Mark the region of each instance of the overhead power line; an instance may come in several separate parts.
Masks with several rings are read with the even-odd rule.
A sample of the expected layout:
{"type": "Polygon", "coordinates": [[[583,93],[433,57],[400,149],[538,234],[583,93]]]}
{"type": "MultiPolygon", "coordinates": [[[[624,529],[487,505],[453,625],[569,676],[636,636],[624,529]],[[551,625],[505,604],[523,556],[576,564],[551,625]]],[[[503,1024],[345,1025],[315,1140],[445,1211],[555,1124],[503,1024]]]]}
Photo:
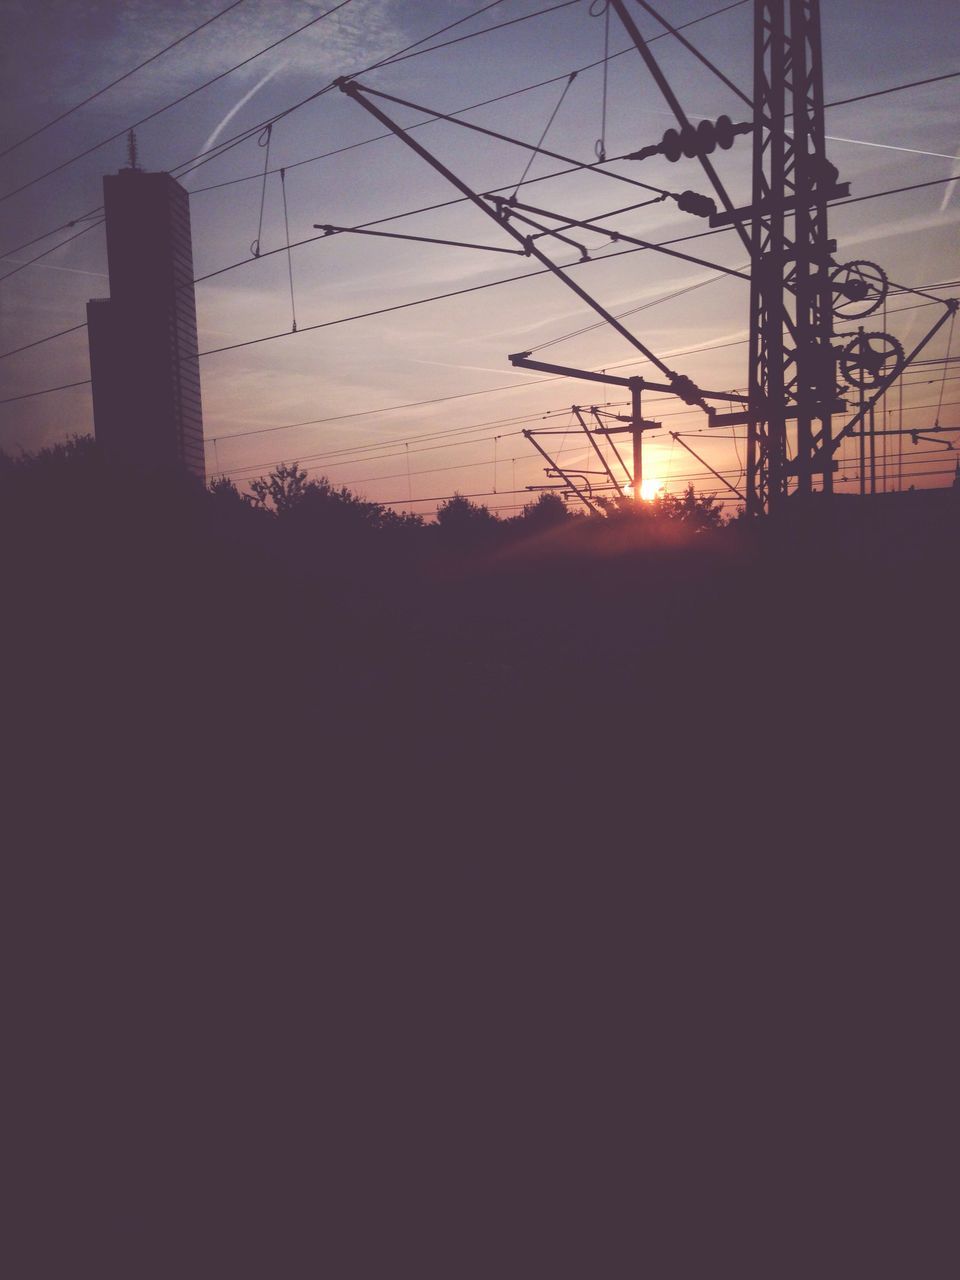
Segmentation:
{"type": "MultiPolygon", "coordinates": [[[[259,132],[270,123],[281,117],[272,117],[267,120],[262,121],[210,151],[207,159],[203,158],[206,153],[202,153],[173,167],[174,170],[181,170],[180,176],[223,154],[232,146],[259,132]]],[[[960,76],[960,72],[951,72],[943,75],[892,86],[885,89],[855,96],[825,104],[827,108],[859,102],[874,97],[897,92],[924,85],[960,76]]],[[[571,72],[565,73],[521,88],[450,113],[456,115],[504,100],[568,78],[571,72]]],[[[383,133],[321,154],[284,166],[287,170],[304,165],[313,163],[394,136],[388,133],[383,133]]],[[[2,256],[8,256],[18,252],[61,230],[70,228],[84,218],[94,216],[102,211],[102,205],[45,232],[20,245],[7,250],[2,256]]],[[[748,0],[734,0],[736,1],[678,26],[675,30],[680,31],[739,7],[748,0]]],[[[254,180],[262,180],[264,173],[262,169],[257,172],[206,187],[194,189],[191,194],[199,194],[226,186],[254,180]]],[[[578,74],[595,68],[634,51],[634,45],[630,46],[608,56],[574,69],[578,74]]],[[[423,40],[429,40],[493,6],[488,5],[463,19],[427,36],[423,40]]],[[[388,62],[399,54],[353,73],[355,75],[365,74],[388,62]]],[[[313,94],[282,114],[290,114],[301,106],[315,99],[320,94],[313,94]]],[[[433,123],[433,119],[410,124],[409,129],[421,128],[433,123]]],[[[669,33],[664,33],[651,37],[648,44],[665,37],[669,33]]],[[[266,170],[270,174],[280,172],[278,168],[266,170]]],[[[400,52],[404,53],[415,46],[410,45],[400,52]]],[[[495,0],[496,4],[502,0],[495,0]]]]}
{"type": "MultiPolygon", "coordinates": [[[[450,43],[455,43],[493,33],[521,21],[526,21],[569,6],[580,0],[561,0],[558,4],[507,21],[458,38],[454,41],[419,49],[415,47],[456,26],[493,6],[488,5],[409,46],[403,51],[357,71],[351,72],[346,78],[353,78],[412,57],[422,56],[443,49],[450,43]]],[[[223,154],[253,136],[262,133],[263,129],[282,120],[336,88],[335,79],[289,107],[237,134],[189,161],[174,167],[175,176],[182,177],[223,154]]]]}
{"type": "MultiPolygon", "coordinates": [[[[373,65],[369,70],[374,70],[442,49],[531,19],[569,7],[581,0],[559,0],[559,2],[481,30],[457,37],[455,39],[414,51],[402,51],[373,65]]],[[[481,9],[443,29],[445,32],[486,10],[481,9]]],[[[409,46],[409,50],[414,50],[416,46],[409,46]]],[[[435,38],[426,36],[423,40],[435,38]]],[[[495,7],[491,4],[484,8],[495,7]]],[[[355,74],[366,74],[366,71],[355,74]]]]}
{"type": "Polygon", "coordinates": [[[674,36],[682,46],[690,52],[752,110],[753,101],[736,85],[707,57],[680,34],[678,29],[669,24],[647,0],[637,0],[635,1],[666,29],[666,32],[674,36]]]}
{"type": "Polygon", "coordinates": [[[104,223],[105,219],[101,218],[80,229],[72,235],[42,251],[26,261],[19,263],[0,277],[0,282],[9,278],[53,253],[57,250],[74,241],[104,223]]]}
{"type": "MultiPolygon", "coordinates": [[[[264,128],[312,101],[333,86],[327,85],[324,89],[305,98],[290,108],[276,116],[267,119],[238,134],[205,152],[198,153],[188,160],[172,166],[171,172],[179,171],[190,172],[194,168],[198,168],[210,160],[218,158],[233,146],[256,134],[261,133],[264,128]]],[[[365,74],[390,62],[393,58],[406,53],[421,44],[433,39],[437,36],[446,32],[477,16],[503,2],[503,0],[490,0],[492,1],[479,9],[454,22],[449,24],[406,46],[389,57],[362,69],[354,74],[365,74]]],[[[95,216],[104,211],[101,205],[93,209],[41,234],[22,244],[6,251],[1,256],[5,257],[23,250],[59,231],[71,228],[79,221],[95,216]]],[[[175,102],[169,104],[160,110],[166,110],[184,99],[179,99],[175,102]]],[[[278,173],[280,169],[267,169],[266,174],[278,173]]],[[[264,170],[260,170],[256,177],[261,180],[264,175],[264,170]]],[[[201,85],[190,93],[196,93],[207,85],[201,85]]],[[[300,28],[295,32],[291,33],[291,36],[296,34],[306,28],[300,28]]],[[[231,69],[235,70],[247,63],[242,63],[231,69]]],[[[221,78],[231,72],[225,72],[216,78],[221,78]]],[[[285,168],[299,167],[295,163],[285,168]]],[[[328,154],[339,154],[338,150],[328,154]]],[[[313,21],[320,21],[319,17],[313,21]]],[[[261,53],[269,50],[260,50],[261,53]]],[[[214,81],[208,81],[208,85],[214,81]]],[[[292,38],[288,36],[283,39],[292,38]]],[[[129,131],[125,128],[123,132],[129,131]]],[[[422,52],[429,52],[428,49],[422,52]]],[[[344,0],[345,4],[349,0],[344,0]]],[[[134,125],[129,127],[138,127],[134,125]]],[[[327,15],[319,15],[323,17],[327,15]]]]}
{"type": "Polygon", "coordinates": [[[65,110],[48,122],[8,146],[0,152],[0,157],[4,156],[33,139],[136,73],[154,62],[218,20],[240,5],[245,0],[234,0],[229,5],[163,48],[71,107],[65,110]]]}
{"type": "Polygon", "coordinates": [[[960,71],[952,72],[907,83],[831,102],[825,104],[826,109],[859,102],[912,88],[919,87],[960,76],[960,71]]]}
{"type": "MultiPolygon", "coordinates": [[[[387,307],[380,307],[373,311],[363,311],[347,316],[340,316],[334,320],[325,320],[315,325],[304,325],[297,329],[298,334],[312,332],[310,330],[332,328],[333,325],[348,324],[356,320],[366,320],[373,316],[384,315],[391,311],[402,311],[409,307],[423,306],[430,302],[439,302],[463,293],[475,293],[485,289],[491,289],[500,284],[513,284],[520,280],[533,279],[537,276],[549,274],[547,269],[525,272],[518,275],[510,275],[498,280],[490,280],[483,284],[476,284],[464,289],[456,289],[448,293],[437,293],[425,298],[416,298],[410,302],[399,302],[387,307]]],[[[832,207],[854,204],[864,200],[878,200],[883,196],[895,196],[901,193],[927,187],[937,187],[946,182],[955,182],[955,178],[937,178],[929,182],[914,183],[907,187],[896,187],[886,191],[878,191],[866,196],[858,196],[833,202],[832,207]]],[[[201,356],[210,356],[244,347],[251,347],[263,342],[273,342],[274,339],[295,337],[291,330],[285,330],[281,333],[267,334],[261,338],[252,338],[242,342],[230,344],[224,347],[215,347],[200,353],[201,356]]],[[[276,253],[284,253],[288,251],[287,245],[261,253],[259,259],[245,259],[198,277],[193,283],[200,284],[216,275],[220,275],[249,265],[254,261],[259,261],[276,253]]],[[[0,400],[0,404],[7,404],[26,399],[85,385],[91,382],[89,378],[78,383],[65,383],[59,387],[49,387],[0,400]]],[[[23,347],[0,353],[0,360],[37,346],[81,329],[86,328],[86,324],[80,324],[53,334],[47,334],[45,338],[39,338],[23,347]]],[[[721,236],[731,228],[720,227],[706,232],[696,232],[690,236],[679,236],[652,244],[651,248],[660,248],[710,236],[721,236]]],[[[421,210],[409,210],[400,214],[395,214],[375,220],[379,223],[396,220],[400,218],[410,218],[414,215],[448,205],[461,204],[462,200],[443,201],[443,205],[430,205],[421,210]]],[[[629,253],[637,253],[644,252],[644,248],[636,247],[601,255],[589,261],[602,262],[615,257],[625,256],[629,253]]],[[[329,239],[329,236],[312,236],[292,244],[290,248],[299,248],[304,244],[314,243],[320,239],[329,239]]],[[[636,364],[640,361],[631,360],[619,365],[611,365],[611,370],[636,364]]],[[[572,262],[565,271],[585,264],[581,262],[572,262]]],[[[899,311],[915,310],[915,307],[898,307],[899,311]]],[[[644,304],[639,310],[655,305],[655,301],[644,304]]],[[[942,285],[928,285],[928,288],[940,288],[942,285]]],[[[669,301],[672,295],[656,301],[669,301]]],[[[928,306],[930,303],[919,303],[919,306],[928,306]]],[[[7,276],[0,276],[1,281],[7,276]]],[[[947,282],[948,286],[955,282],[947,282]]],[[[29,265],[24,262],[23,266],[29,265]]]]}
{"type": "Polygon", "coordinates": [[[49,177],[128,133],[131,128],[137,128],[192,97],[203,90],[272,50],[345,7],[352,0],[340,0],[337,4],[247,58],[131,124],[126,125],[108,137],[61,162],[52,168],[0,196],[0,201],[4,201],[30,188],[49,177]]]}
{"type": "MultiPolygon", "coordinates": [[[[615,59],[636,51],[632,44],[625,48],[567,72],[520,88],[448,113],[451,117],[462,114],[559,82],[569,80],[571,75],[575,76],[604,65],[615,59]]],[[[375,142],[392,138],[393,134],[387,132],[284,166],[287,170],[322,160],[375,142]]],[[[681,31],[741,6],[750,0],[735,0],[733,2],[678,26],[673,30],[681,31]]],[[[190,191],[192,195],[247,181],[263,179],[263,170],[256,173],[190,191]]],[[[419,121],[407,126],[407,131],[425,127],[444,117],[432,115],[430,119],[419,121]]],[[[364,71],[354,72],[352,76],[362,75],[398,59],[391,58],[364,71]]],[[[651,37],[648,44],[666,38],[667,32],[651,37]]],[[[264,123],[253,127],[251,131],[263,129],[264,123]]],[[[278,173],[280,169],[271,169],[268,173],[278,173]]],[[[424,53],[433,51],[427,48],[424,53]]],[[[539,16],[530,14],[525,17],[539,16]]]]}
{"type": "MultiPolygon", "coordinates": [[[[139,120],[80,152],[16,188],[0,196],[0,203],[33,186],[129,132],[174,107],[338,11],[352,0],[341,0],[336,5],[242,61],[139,120]]],[[[566,0],[530,14],[460,37],[453,41],[422,49],[416,47],[503,1],[492,0],[492,2],[391,55],[354,74],[365,74],[372,70],[447,47],[451,44],[474,38],[570,6],[580,0],[566,0]]],[[[274,123],[324,94],[334,87],[332,82],[291,107],[212,149],[209,158],[217,157],[237,142],[262,131],[267,124],[274,123]]]]}
{"type": "MultiPolygon", "coordinates": [[[[371,317],[379,314],[423,304],[455,296],[459,293],[476,291],[546,274],[546,270],[535,270],[499,280],[486,283],[450,293],[441,294],[368,312],[360,313],[311,326],[302,327],[297,330],[298,334],[316,328],[321,328],[371,317]]],[[[215,277],[265,259],[277,253],[286,253],[289,249],[296,248],[330,238],[326,233],[294,242],[289,246],[284,245],[276,249],[262,252],[257,259],[248,257],[198,277],[192,282],[195,284],[202,283],[215,277]]],[[[830,207],[839,207],[844,205],[912,191],[957,180],[949,177],[873,193],[864,196],[849,198],[833,202],[830,207]]],[[[459,197],[452,200],[384,217],[365,224],[359,224],[357,229],[397,220],[437,209],[464,202],[464,198],[459,197]]],[[[730,228],[717,228],[680,237],[676,237],[650,245],[652,249],[664,248],[676,244],[698,239],[727,233],[730,228]]],[[[0,359],[10,356],[86,327],[85,322],[59,332],[49,335],[23,346],[0,354],[0,359]]],[[[51,388],[14,397],[11,399],[23,399],[77,385],[84,385],[81,383],[72,383],[59,387],[51,388]]],[[[601,261],[618,256],[643,251],[642,247],[638,247],[596,257],[590,261],[601,261]]],[[[285,331],[281,333],[234,345],[239,346],[251,345],[276,338],[293,336],[292,332],[285,331]]],[[[683,291],[642,305],[638,310],[642,310],[661,301],[666,301],[683,291]]],[[[205,355],[231,350],[235,348],[228,346],[201,353],[205,355]]],[[[949,281],[942,285],[930,285],[926,288],[951,287],[956,281],[949,281]]],[[[549,174],[539,179],[531,179],[530,182],[545,180],[558,175],[549,174]]],[[[688,286],[689,291],[712,281],[705,281],[693,286],[688,286]]],[[[32,263],[21,263],[15,270],[21,269],[32,263]]],[[[537,348],[538,350],[552,343],[546,343],[537,348]]],[[[570,267],[582,265],[581,263],[572,263],[570,267]]],[[[9,400],[0,400],[0,403],[9,403],[9,400]]],[[[509,187],[494,189],[503,191],[509,187]]],[[[596,326],[588,326],[583,332],[596,326]]],[[[636,361],[624,362],[630,364],[637,363],[636,361]]],[[[576,336],[572,333],[563,337],[576,336]]],[[[551,341],[561,341],[562,337],[551,341]]],[[[1,276],[0,281],[8,277],[1,276]]],[[[64,241],[60,244],[65,244],[70,241],[64,241]]],[[[54,249],[62,246],[57,244],[54,249]]],[[[11,271],[8,275],[15,274],[11,271]]],[[[84,228],[85,231],[92,228],[84,228]]]]}

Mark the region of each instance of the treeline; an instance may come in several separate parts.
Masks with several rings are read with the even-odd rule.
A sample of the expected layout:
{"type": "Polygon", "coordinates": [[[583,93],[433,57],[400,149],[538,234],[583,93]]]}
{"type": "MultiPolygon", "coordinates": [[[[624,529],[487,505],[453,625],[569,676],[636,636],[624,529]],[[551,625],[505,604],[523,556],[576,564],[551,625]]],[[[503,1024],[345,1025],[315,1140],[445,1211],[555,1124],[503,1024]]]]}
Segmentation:
{"type": "Polygon", "coordinates": [[[691,484],[682,498],[666,493],[639,505],[627,497],[597,498],[602,515],[592,517],[573,507],[556,491],[542,491],[512,517],[502,518],[485,505],[457,493],[439,504],[435,522],[427,523],[422,515],[411,512],[397,512],[378,503],[361,499],[345,486],[336,487],[325,477],[311,480],[297,462],[280,464],[267,476],[252,480],[245,494],[226,476],[210,482],[210,493],[222,506],[242,506],[274,516],[304,532],[359,534],[377,533],[396,538],[426,530],[435,542],[457,548],[479,547],[565,527],[583,531],[589,523],[630,522],[638,526],[675,525],[689,532],[701,532],[722,527],[722,510],[713,496],[697,495],[691,484]]]}
{"type": "Polygon", "coordinates": [[[159,778],[171,778],[170,795],[200,779],[233,806],[262,795],[268,777],[285,798],[290,790],[365,820],[368,785],[417,798],[427,778],[432,798],[461,791],[472,807],[475,780],[497,769],[503,786],[536,770],[545,795],[567,774],[572,756],[585,751],[643,770],[646,794],[662,799],[690,759],[710,762],[709,783],[722,763],[777,768],[764,785],[791,776],[779,761],[814,742],[819,753],[855,734],[832,768],[871,748],[878,714],[901,726],[875,738],[892,755],[900,741],[930,745],[931,719],[953,679],[939,660],[960,642],[955,583],[960,561],[960,502],[953,493],[896,495],[889,501],[816,503],[779,521],[722,521],[716,503],[693,492],[652,503],[616,502],[604,517],[573,515],[556,493],[541,494],[509,521],[464,497],[450,498],[431,523],[362,499],[290,464],[241,489],[221,479],[210,486],[125,474],[107,465],[90,440],[76,439],[32,456],[0,457],[0,589],[5,606],[4,647],[19,759],[68,762],[56,770],[61,786],[76,765],[79,805],[112,769],[131,805],[159,778]]]}
{"type": "Polygon", "coordinates": [[[458,493],[440,503],[435,520],[368,500],[324,477],[313,478],[296,462],[284,463],[242,487],[227,477],[214,477],[205,488],[184,477],[135,475],[108,463],[90,437],[77,437],[33,454],[0,455],[0,488],[7,519],[31,522],[42,516],[49,528],[62,522],[76,530],[79,522],[125,528],[125,537],[164,530],[178,540],[197,528],[255,550],[278,552],[305,567],[333,569],[354,564],[393,566],[398,559],[474,559],[527,544],[554,549],[558,555],[658,545],[682,545],[724,528],[722,509],[713,497],[697,494],[691,485],[681,497],[668,494],[638,504],[626,496],[596,499],[602,514],[587,514],[552,489],[538,493],[513,517],[501,518],[487,506],[458,493]]]}

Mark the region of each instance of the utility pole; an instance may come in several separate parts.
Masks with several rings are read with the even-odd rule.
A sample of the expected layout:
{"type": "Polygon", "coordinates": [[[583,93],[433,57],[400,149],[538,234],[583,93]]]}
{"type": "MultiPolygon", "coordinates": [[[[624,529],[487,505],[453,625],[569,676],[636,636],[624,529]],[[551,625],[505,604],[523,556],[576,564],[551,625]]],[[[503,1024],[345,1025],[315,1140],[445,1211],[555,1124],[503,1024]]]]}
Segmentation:
{"type": "Polygon", "coordinates": [[[677,192],[579,162],[564,153],[517,139],[341,77],[335,84],[451,184],[513,242],[512,248],[317,223],[325,232],[388,236],[520,255],[537,260],[652,365],[657,382],[621,378],[533,360],[529,351],[509,356],[513,366],[630,388],[634,495],[639,498],[642,475],[641,389],[655,390],[705,411],[710,427],[747,426],[746,507],[750,515],[776,515],[788,500],[806,503],[815,491],[832,492],[838,447],[859,428],[862,444],[865,419],[879,398],[960,307],[960,303],[909,290],[943,307],[943,313],[908,355],[889,333],[862,333],[841,349],[834,349],[834,316],[848,322],[877,312],[887,295],[888,281],[882,269],[869,262],[836,263],[827,225],[828,203],[850,194],[826,155],[820,0],[754,0],[754,92],[751,100],[660,15],[648,0],[608,0],[677,121],[660,139],[621,158],[639,162],[662,154],[670,163],[696,159],[717,200],[693,189],[677,192]],[[594,236],[664,253],[750,282],[748,394],[706,390],[668,365],[544,251],[544,237],[580,252],[580,263],[591,261],[590,249],[578,237],[594,236]],[[601,225],[613,215],[643,207],[647,200],[589,221],[519,201],[519,185],[511,196],[478,192],[423,146],[378,103],[406,108],[649,191],[719,228],[730,228],[750,257],[750,274],[601,225]],[[735,124],[728,116],[691,122],[634,18],[637,8],[652,17],[726,84],[748,109],[753,119],[735,124]],[[740,134],[753,134],[751,204],[736,208],[710,156],[730,149],[740,134]],[[834,432],[831,418],[848,410],[840,391],[863,392],[855,415],[834,432]],[[727,401],[731,409],[720,413],[710,401],[727,401]]]}
{"type": "MultiPolygon", "coordinates": [[[[831,415],[845,408],[837,399],[836,361],[833,349],[833,301],[830,268],[834,245],[827,232],[827,201],[849,194],[825,154],[823,80],[819,0],[754,0],[754,114],[752,206],[735,213],[751,223],[751,259],[749,410],[747,460],[747,506],[750,513],[776,512],[786,498],[791,478],[801,499],[812,494],[814,476],[820,474],[822,490],[832,492],[833,462],[831,415]],[[787,424],[796,421],[795,447],[791,453],[787,424]]],[[[710,221],[717,226],[734,220],[723,212],[710,221]]]]}
{"type": "Polygon", "coordinates": [[[619,433],[628,433],[632,440],[632,471],[631,484],[633,500],[640,503],[642,495],[643,471],[642,444],[643,432],[651,430],[658,430],[662,427],[662,422],[646,420],[642,417],[641,404],[641,395],[645,384],[641,378],[630,378],[627,383],[631,393],[631,412],[629,417],[618,415],[618,419],[627,425],[620,427],[601,426],[597,431],[608,436],[619,433]]]}
{"type": "Polygon", "coordinates": [[[645,425],[642,418],[641,405],[641,386],[637,380],[631,380],[631,430],[633,446],[633,495],[634,501],[639,503],[641,499],[643,474],[642,459],[642,435],[645,425]]]}
{"type": "MultiPolygon", "coordinates": [[[[745,414],[712,415],[713,425],[744,423],[748,425],[747,506],[752,513],[775,511],[786,497],[792,477],[800,494],[811,494],[813,476],[820,473],[824,490],[832,489],[831,414],[846,407],[837,398],[833,332],[832,243],[827,236],[827,202],[849,193],[848,185],[837,185],[837,171],[826,158],[819,0],[754,0],[754,61],[752,197],[748,208],[734,208],[709,156],[715,141],[692,126],[623,0],[610,0],[678,121],[679,150],[669,148],[666,134],[660,148],[671,160],[680,153],[698,159],[723,208],[709,217],[711,227],[733,227],[751,255],[749,408],[745,414]],[[796,446],[791,453],[786,423],[796,420],[796,446]]],[[[640,0],[642,7],[657,16],[652,6],[640,0]]]]}

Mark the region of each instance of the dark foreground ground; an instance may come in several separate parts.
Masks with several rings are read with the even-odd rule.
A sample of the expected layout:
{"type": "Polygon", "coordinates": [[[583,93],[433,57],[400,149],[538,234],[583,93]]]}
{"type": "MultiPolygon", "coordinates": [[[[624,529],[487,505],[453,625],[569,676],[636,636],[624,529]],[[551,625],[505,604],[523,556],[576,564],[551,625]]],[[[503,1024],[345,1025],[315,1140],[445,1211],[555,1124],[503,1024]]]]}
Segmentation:
{"type": "Polygon", "coordinates": [[[67,486],[10,500],[3,511],[9,1023],[12,1202],[24,1249],[15,1274],[338,1276],[619,1276],[944,1274],[942,1234],[954,1130],[959,504],[909,502],[758,530],[588,540],[562,531],[506,547],[378,552],[329,543],[305,553],[162,495],[125,491],[104,502],[67,486]]]}

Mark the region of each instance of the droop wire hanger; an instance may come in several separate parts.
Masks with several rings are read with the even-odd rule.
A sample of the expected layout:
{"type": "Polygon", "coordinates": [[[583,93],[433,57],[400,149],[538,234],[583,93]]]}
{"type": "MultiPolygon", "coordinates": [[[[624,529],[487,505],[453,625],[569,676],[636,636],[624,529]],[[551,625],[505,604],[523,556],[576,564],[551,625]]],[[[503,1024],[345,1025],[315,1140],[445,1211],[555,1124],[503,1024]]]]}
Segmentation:
{"type": "Polygon", "coordinates": [[[606,150],[605,146],[606,138],[608,78],[610,23],[610,11],[609,0],[592,0],[588,13],[594,17],[604,16],[604,44],[602,70],[602,88],[601,125],[600,136],[595,143],[594,151],[598,161],[602,163],[606,161],[606,150]]]}
{"type": "Polygon", "coordinates": [[[262,230],[269,162],[270,145],[271,141],[273,124],[269,123],[259,136],[257,145],[265,150],[264,169],[263,169],[259,215],[257,236],[251,243],[250,250],[254,258],[260,258],[260,241],[262,230]]]}
{"type": "Polygon", "coordinates": [[[285,182],[285,168],[280,168],[280,175],[285,234],[292,319],[292,327],[291,332],[296,333],[297,329],[292,261],[292,249],[290,239],[288,209],[285,182]]]}
{"type": "Polygon", "coordinates": [[[525,180],[536,157],[540,152],[543,143],[556,117],[569,90],[577,76],[578,72],[574,71],[569,76],[557,102],[549,117],[537,143],[531,153],[521,176],[510,198],[515,200],[525,180]]]}

